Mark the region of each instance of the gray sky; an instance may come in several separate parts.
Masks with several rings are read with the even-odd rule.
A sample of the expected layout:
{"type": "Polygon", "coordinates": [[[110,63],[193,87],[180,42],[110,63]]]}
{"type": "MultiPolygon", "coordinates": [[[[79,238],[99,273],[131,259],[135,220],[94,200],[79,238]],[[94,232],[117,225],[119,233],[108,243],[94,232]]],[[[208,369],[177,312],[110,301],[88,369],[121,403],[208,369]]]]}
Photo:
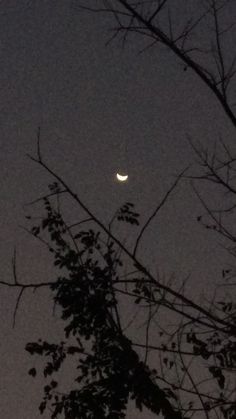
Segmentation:
{"type": "MultiPolygon", "coordinates": [[[[26,153],[35,153],[37,128],[41,125],[41,141],[43,153],[48,162],[60,173],[102,220],[108,220],[117,208],[127,200],[135,203],[143,221],[149,216],[177,174],[195,160],[185,134],[210,146],[217,135],[222,134],[227,141],[233,133],[221,110],[210,93],[190,71],[184,72],[182,67],[171,54],[154,48],[140,55],[142,43],[133,39],[123,48],[115,43],[106,48],[110,20],[74,10],[69,1],[44,0],[26,1],[9,0],[0,2],[0,213],[1,227],[0,232],[1,278],[11,281],[12,275],[11,258],[15,245],[17,249],[17,263],[19,279],[26,281],[49,280],[53,273],[46,251],[19,227],[25,225],[24,214],[30,212],[23,205],[36,198],[46,190],[48,177],[26,157],[26,153]],[[129,175],[129,182],[122,186],[113,177],[121,166],[129,175]]],[[[37,409],[43,382],[33,380],[26,374],[33,361],[24,351],[26,341],[52,336],[52,329],[56,338],[61,332],[60,320],[52,317],[52,304],[47,292],[26,293],[20,306],[15,329],[11,328],[16,293],[2,287],[0,295],[0,313],[3,320],[0,326],[0,408],[3,419],[37,419],[39,415],[37,409]]],[[[190,284],[195,284],[192,291],[196,296],[202,288],[207,290],[215,279],[220,279],[221,262],[227,260],[221,251],[216,262],[216,241],[198,226],[196,220],[200,206],[190,187],[183,183],[152,225],[140,254],[147,263],[168,274],[175,272],[178,281],[191,272],[190,284]]]]}

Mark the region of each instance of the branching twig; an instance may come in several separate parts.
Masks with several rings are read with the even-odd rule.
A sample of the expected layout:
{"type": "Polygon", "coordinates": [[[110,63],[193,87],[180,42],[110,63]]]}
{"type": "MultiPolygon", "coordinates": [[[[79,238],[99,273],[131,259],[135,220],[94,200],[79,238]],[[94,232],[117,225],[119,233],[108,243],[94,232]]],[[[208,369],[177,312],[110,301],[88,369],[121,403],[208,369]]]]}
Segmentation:
{"type": "Polygon", "coordinates": [[[188,167],[187,167],[178,175],[175,181],[169,189],[153,213],[148,219],[142,228],[137,238],[134,249],[133,254],[134,257],[136,257],[136,255],[138,248],[139,243],[145,231],[151,222],[156,216],[160,210],[164,205],[174,189],[175,189],[178,183],[188,169],[188,167]]]}

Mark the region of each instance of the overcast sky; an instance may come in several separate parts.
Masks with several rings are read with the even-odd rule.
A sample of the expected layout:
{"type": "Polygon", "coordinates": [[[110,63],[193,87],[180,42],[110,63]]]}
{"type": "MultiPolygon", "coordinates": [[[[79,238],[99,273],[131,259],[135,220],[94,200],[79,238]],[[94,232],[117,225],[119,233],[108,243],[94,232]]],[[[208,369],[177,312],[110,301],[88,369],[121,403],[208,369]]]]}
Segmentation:
{"type": "MultiPolygon", "coordinates": [[[[0,274],[5,281],[12,279],[11,257],[15,245],[17,250],[17,264],[19,279],[26,281],[49,280],[53,273],[45,251],[21,229],[29,210],[23,205],[45,192],[49,178],[25,156],[35,152],[37,130],[40,125],[42,151],[48,163],[62,175],[92,210],[103,220],[107,221],[118,207],[127,200],[135,203],[144,220],[149,216],[178,173],[195,160],[187,139],[187,134],[209,146],[220,133],[228,140],[232,133],[230,126],[211,94],[190,71],[184,72],[182,67],[171,54],[154,48],[140,54],[142,42],[133,37],[124,48],[117,43],[105,46],[109,36],[110,19],[75,10],[69,1],[59,0],[7,0],[0,3],[0,248],[1,259],[0,274]],[[122,185],[115,181],[115,173],[121,169],[128,173],[129,181],[122,185]]],[[[11,329],[16,293],[2,287],[0,295],[0,312],[2,320],[0,327],[0,409],[2,419],[38,419],[37,407],[43,382],[33,380],[26,374],[32,361],[24,351],[25,342],[41,337],[45,338],[62,333],[60,321],[52,317],[52,302],[47,292],[26,293],[20,306],[15,329],[11,329]]],[[[190,282],[197,287],[193,291],[196,295],[202,287],[207,289],[220,273],[225,254],[219,253],[216,261],[217,242],[195,223],[201,207],[188,184],[183,182],[151,227],[139,254],[149,265],[169,274],[175,271],[177,280],[191,274],[190,282]]]]}

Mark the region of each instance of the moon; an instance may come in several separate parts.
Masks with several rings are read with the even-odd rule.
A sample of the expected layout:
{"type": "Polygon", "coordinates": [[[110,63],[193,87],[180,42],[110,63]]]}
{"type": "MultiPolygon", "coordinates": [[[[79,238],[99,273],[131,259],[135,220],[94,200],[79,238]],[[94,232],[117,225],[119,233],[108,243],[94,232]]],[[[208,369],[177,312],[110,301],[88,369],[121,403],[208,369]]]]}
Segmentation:
{"type": "Polygon", "coordinates": [[[117,172],[116,177],[120,182],[124,182],[127,181],[128,177],[128,175],[122,175],[118,173],[117,172]]]}

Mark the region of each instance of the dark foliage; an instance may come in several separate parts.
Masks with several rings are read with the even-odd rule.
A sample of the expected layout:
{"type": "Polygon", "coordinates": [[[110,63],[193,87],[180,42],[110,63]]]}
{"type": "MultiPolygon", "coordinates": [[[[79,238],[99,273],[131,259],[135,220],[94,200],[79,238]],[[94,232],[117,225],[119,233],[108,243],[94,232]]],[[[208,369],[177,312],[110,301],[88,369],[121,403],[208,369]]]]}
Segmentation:
{"type": "MultiPolygon", "coordinates": [[[[68,273],[59,278],[51,287],[55,295],[54,299],[56,304],[62,308],[62,318],[65,322],[65,341],[58,344],[51,344],[47,342],[28,343],[26,349],[30,354],[45,356],[49,359],[43,371],[45,377],[52,376],[59,371],[68,356],[77,356],[76,363],[77,375],[75,379],[74,388],[67,394],[60,395],[57,389],[58,384],[56,380],[52,380],[44,389],[44,398],[39,410],[42,414],[49,403],[52,411],[52,419],[57,418],[62,412],[65,418],[124,418],[127,405],[129,398],[134,399],[138,409],[142,410],[144,405],[158,415],[161,411],[167,419],[179,419],[183,416],[174,409],[169,399],[175,399],[174,394],[169,391],[162,390],[153,380],[153,372],[140,359],[132,347],[132,343],[123,333],[119,322],[117,300],[113,287],[118,278],[118,272],[117,267],[122,266],[122,261],[118,256],[113,242],[109,240],[104,244],[99,233],[91,229],[81,230],[72,236],[61,215],[53,208],[48,199],[44,199],[46,214],[41,224],[32,228],[32,234],[38,235],[47,229],[50,237],[50,249],[54,255],[55,265],[68,273]],[[68,343],[72,336],[78,344],[72,346],[68,343]],[[69,238],[76,246],[73,250],[69,238]]],[[[136,284],[136,290],[138,297],[136,304],[143,298],[150,297],[150,292],[141,279],[136,284]]],[[[137,218],[138,214],[130,210],[132,204],[126,204],[117,213],[117,217],[120,221],[120,213],[129,215],[124,221],[131,221],[137,218]]],[[[33,367],[28,374],[36,376],[36,371],[33,367]]]]}

